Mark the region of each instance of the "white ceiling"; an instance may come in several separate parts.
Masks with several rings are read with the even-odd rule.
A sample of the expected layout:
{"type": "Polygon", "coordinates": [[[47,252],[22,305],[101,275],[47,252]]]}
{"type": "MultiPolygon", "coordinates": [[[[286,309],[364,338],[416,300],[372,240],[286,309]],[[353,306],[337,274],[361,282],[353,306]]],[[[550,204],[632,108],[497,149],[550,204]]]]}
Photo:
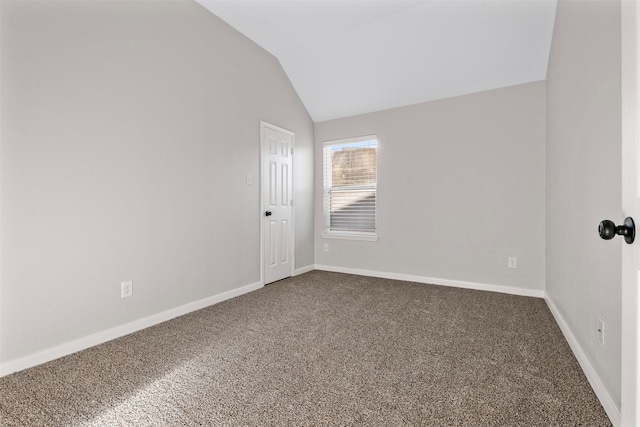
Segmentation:
{"type": "Polygon", "coordinates": [[[196,0],[202,5],[278,58],[288,76],[313,119],[317,122],[545,79],[555,16],[556,0],[196,0]]]}

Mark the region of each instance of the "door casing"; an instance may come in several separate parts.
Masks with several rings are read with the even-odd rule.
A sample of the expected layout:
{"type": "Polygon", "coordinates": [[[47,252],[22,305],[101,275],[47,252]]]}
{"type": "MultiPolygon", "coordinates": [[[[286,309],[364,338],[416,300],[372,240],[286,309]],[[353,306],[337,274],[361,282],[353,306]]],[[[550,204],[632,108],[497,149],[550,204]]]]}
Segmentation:
{"type": "MultiPolygon", "coordinates": [[[[634,218],[637,224],[640,219],[640,115],[640,78],[638,74],[640,70],[640,41],[639,37],[640,11],[636,1],[621,1],[622,85],[622,217],[630,216],[634,218]]],[[[640,426],[640,360],[639,343],[640,321],[640,243],[637,239],[632,245],[623,244],[622,253],[621,350],[621,426],[640,426]]]]}

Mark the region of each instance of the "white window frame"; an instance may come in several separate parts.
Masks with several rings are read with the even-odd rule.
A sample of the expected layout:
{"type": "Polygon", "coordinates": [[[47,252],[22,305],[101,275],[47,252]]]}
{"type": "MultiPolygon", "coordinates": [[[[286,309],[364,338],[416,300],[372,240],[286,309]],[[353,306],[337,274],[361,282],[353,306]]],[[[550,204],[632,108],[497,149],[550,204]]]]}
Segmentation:
{"type": "Polygon", "coordinates": [[[329,198],[328,195],[331,188],[331,174],[327,177],[327,168],[326,148],[332,146],[358,143],[376,140],[376,158],[380,144],[376,135],[367,135],[365,136],[355,137],[343,139],[326,141],[323,142],[323,164],[322,168],[323,172],[323,228],[322,237],[325,238],[354,240],[369,241],[378,241],[378,228],[377,213],[378,209],[377,172],[377,164],[376,167],[376,182],[375,186],[376,200],[374,215],[375,231],[371,232],[355,231],[333,230],[329,230],[330,216],[330,207],[328,202],[329,198]]]}

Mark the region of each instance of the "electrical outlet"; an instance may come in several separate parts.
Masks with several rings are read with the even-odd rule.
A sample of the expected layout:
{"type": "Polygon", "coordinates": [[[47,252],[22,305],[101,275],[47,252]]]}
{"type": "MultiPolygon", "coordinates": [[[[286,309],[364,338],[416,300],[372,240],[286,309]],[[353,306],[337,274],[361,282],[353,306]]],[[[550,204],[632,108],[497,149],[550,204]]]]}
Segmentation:
{"type": "Polygon", "coordinates": [[[605,345],[605,322],[602,318],[598,318],[598,328],[597,330],[598,334],[598,338],[601,345],[605,345]]]}
{"type": "Polygon", "coordinates": [[[324,245],[324,252],[329,252],[329,245],[330,244],[326,243],[324,245]]]}
{"type": "Polygon", "coordinates": [[[121,298],[129,297],[132,296],[132,281],[131,280],[127,281],[121,282],[121,298]]]}
{"type": "Polygon", "coordinates": [[[508,257],[508,267],[511,268],[517,268],[517,257],[508,257]]]}

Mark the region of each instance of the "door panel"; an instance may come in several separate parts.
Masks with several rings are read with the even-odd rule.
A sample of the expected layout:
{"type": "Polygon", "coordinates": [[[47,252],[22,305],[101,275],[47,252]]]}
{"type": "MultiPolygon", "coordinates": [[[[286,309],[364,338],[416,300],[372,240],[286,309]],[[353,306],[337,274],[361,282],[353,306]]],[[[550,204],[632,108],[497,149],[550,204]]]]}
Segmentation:
{"type": "Polygon", "coordinates": [[[289,260],[289,237],[288,235],[289,225],[287,220],[282,220],[280,225],[281,235],[281,240],[280,238],[281,246],[280,251],[281,259],[281,263],[287,263],[289,260]]]}
{"type": "Polygon", "coordinates": [[[266,238],[268,249],[267,253],[268,257],[268,261],[267,266],[272,267],[276,265],[276,257],[275,259],[277,253],[276,249],[277,241],[276,236],[277,238],[277,232],[276,221],[272,220],[268,222],[267,233],[267,238],[266,238]]]}
{"type": "Polygon", "coordinates": [[[292,192],[292,150],[295,134],[262,121],[261,127],[262,165],[262,189],[263,241],[263,277],[266,284],[291,276],[293,272],[293,213],[291,200],[292,192]]]}
{"type": "Polygon", "coordinates": [[[276,205],[277,201],[277,163],[272,161],[269,164],[269,179],[268,184],[269,190],[269,199],[268,208],[272,208],[276,205]]]}
{"type": "Polygon", "coordinates": [[[289,165],[284,163],[281,166],[281,195],[282,193],[281,202],[281,206],[289,206],[289,199],[290,201],[289,190],[289,165]]]}

